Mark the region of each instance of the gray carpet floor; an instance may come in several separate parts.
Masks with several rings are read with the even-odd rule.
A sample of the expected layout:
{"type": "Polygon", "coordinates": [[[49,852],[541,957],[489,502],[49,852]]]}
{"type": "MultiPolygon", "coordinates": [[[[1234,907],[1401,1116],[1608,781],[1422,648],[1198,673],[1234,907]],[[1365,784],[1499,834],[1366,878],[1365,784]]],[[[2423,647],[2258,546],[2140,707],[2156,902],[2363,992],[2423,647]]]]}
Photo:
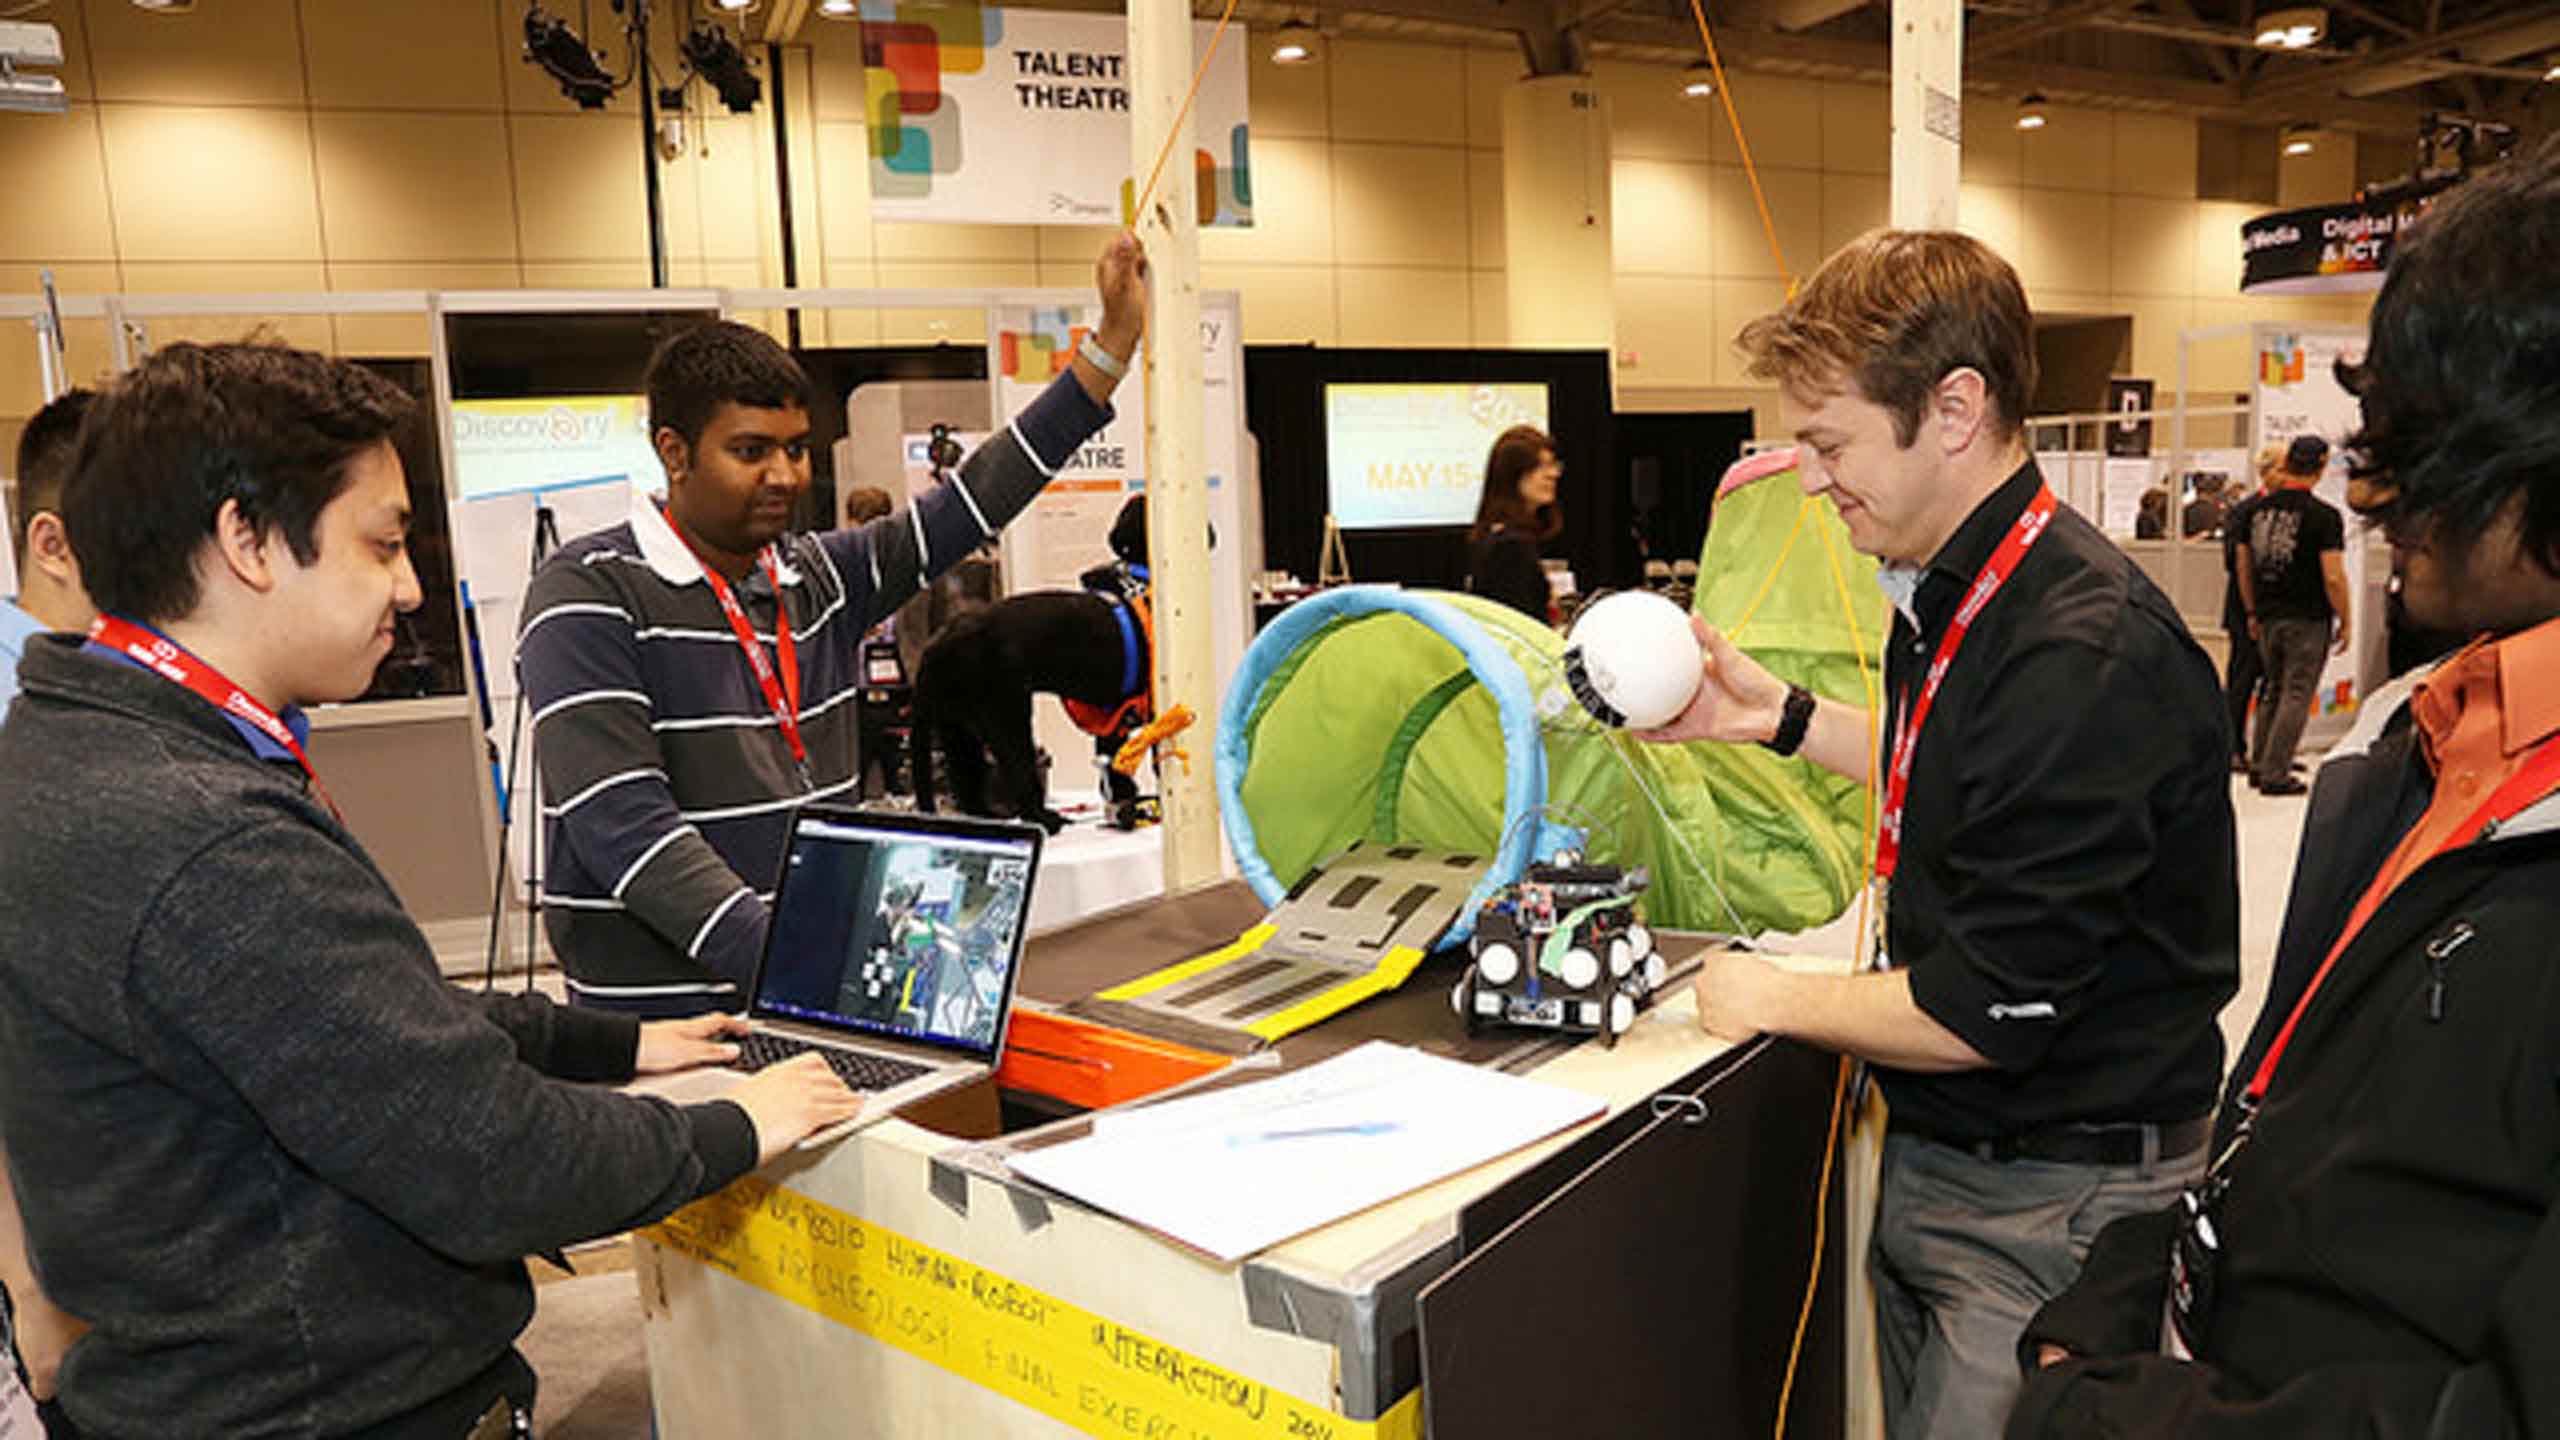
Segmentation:
{"type": "Polygon", "coordinates": [[[540,1261],[533,1264],[538,1281],[536,1315],[518,1345],[541,1379],[535,1432],[543,1440],[649,1440],[651,1433],[650,1395],[637,1284],[625,1261],[621,1241],[606,1250],[581,1252],[572,1259],[582,1273],[575,1277],[545,1278],[558,1274],[540,1261]]]}

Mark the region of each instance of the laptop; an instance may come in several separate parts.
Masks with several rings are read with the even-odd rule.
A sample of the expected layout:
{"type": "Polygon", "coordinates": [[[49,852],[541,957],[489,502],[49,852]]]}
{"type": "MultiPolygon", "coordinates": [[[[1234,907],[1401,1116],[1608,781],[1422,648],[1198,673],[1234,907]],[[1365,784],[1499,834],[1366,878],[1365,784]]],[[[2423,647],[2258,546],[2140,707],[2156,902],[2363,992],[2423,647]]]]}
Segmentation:
{"type": "Polygon", "coordinates": [[[814,804],[799,810],[792,825],[747,1015],[751,1030],[735,1068],[752,1071],[813,1049],[853,1088],[867,1095],[862,1116],[801,1141],[803,1147],[830,1142],[914,1102],[992,1074],[1001,1056],[1014,1004],[1031,894],[1045,833],[1038,826],[954,816],[871,811],[814,804]]]}

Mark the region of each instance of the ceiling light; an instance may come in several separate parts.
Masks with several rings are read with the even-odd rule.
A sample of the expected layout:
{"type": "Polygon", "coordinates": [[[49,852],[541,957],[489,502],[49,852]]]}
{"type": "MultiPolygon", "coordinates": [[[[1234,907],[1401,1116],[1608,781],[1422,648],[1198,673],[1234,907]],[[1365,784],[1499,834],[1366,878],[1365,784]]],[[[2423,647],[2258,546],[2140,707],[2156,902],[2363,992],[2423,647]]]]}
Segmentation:
{"type": "Polygon", "coordinates": [[[2047,123],[2046,100],[2040,93],[2030,92],[2021,98],[2019,111],[2015,123],[2017,129],[2024,131],[2042,129],[2047,123]]]}
{"type": "Polygon", "coordinates": [[[731,14],[741,14],[753,8],[757,0],[713,0],[714,8],[721,12],[731,14]]]}
{"type": "Polygon", "coordinates": [[[2556,54],[2549,58],[2549,65],[2542,78],[2545,83],[2560,83],[2560,54],[2556,54]]]}
{"type": "Polygon", "coordinates": [[[2326,10],[2318,6],[2300,6],[2269,11],[2256,22],[2255,43],[2262,48],[2292,50],[2310,48],[2325,37],[2328,17],[2326,10]]]}
{"type": "Polygon", "coordinates": [[[859,18],[859,0],[819,0],[818,13],[825,18],[841,20],[859,18]]]}
{"type": "Polygon", "coordinates": [[[545,12],[538,3],[529,6],[525,17],[526,59],[548,73],[560,86],[564,95],[582,108],[601,109],[617,88],[597,56],[565,21],[545,12]]]}
{"type": "Polygon", "coordinates": [[[1275,34],[1271,54],[1272,63],[1279,65],[1300,65],[1314,62],[1320,34],[1314,27],[1296,21],[1290,21],[1282,25],[1275,34]]]}
{"type": "Polygon", "coordinates": [[[2286,127],[2283,133],[2282,154],[2289,156],[2302,156],[2312,154],[2316,147],[2316,129],[2310,125],[2298,124],[2286,127]]]}
{"type": "Polygon", "coordinates": [[[750,113],[761,98],[761,80],[753,74],[746,57],[727,33],[708,21],[696,24],[679,43],[679,52],[690,69],[714,88],[724,105],[733,113],[750,113]]]}
{"type": "Polygon", "coordinates": [[[163,14],[180,14],[192,11],[194,7],[194,0],[132,0],[135,7],[150,13],[163,14]]]}
{"type": "Polygon", "coordinates": [[[63,113],[68,110],[67,95],[59,77],[19,70],[18,64],[56,68],[65,62],[59,29],[52,24],[29,22],[0,22],[0,111],[63,113]]]}
{"type": "Polygon", "coordinates": [[[1693,100],[1703,100],[1711,97],[1715,92],[1713,67],[1705,61],[1692,62],[1684,71],[1681,92],[1684,97],[1693,100]]]}

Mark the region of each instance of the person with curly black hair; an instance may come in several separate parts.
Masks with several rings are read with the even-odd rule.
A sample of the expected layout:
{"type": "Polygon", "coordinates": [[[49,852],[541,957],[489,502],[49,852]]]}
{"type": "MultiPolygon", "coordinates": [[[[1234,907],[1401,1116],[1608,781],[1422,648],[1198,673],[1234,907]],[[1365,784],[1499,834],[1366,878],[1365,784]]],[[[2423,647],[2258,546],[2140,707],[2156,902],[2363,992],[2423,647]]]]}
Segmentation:
{"type": "Polygon", "coordinates": [[[2177,1204],[2102,1231],[2079,1282],[2036,1315],[2019,1346],[2027,1382],[2006,1432],[2012,1437],[2408,1436],[2415,1440],[2560,1435],[2560,985],[2549,938],[2560,925],[2560,284],[2560,136],[2452,190],[2401,239],[2375,307],[2366,359],[2339,372],[2363,410],[2350,438],[2350,505],[2390,540],[2413,618],[2476,637],[2454,656],[2381,689],[2318,773],[2266,1003],[2230,1077],[2207,1175],[2177,1204]]]}

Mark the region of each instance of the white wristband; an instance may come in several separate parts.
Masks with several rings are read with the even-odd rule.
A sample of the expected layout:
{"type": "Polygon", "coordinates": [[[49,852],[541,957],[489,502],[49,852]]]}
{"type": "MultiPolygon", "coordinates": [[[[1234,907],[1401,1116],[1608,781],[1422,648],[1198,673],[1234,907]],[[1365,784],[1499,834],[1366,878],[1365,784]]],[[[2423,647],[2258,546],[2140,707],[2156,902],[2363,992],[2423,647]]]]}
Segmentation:
{"type": "Polygon", "coordinates": [[[1118,381],[1126,375],[1127,361],[1112,355],[1100,346],[1094,332],[1087,330],[1081,337],[1075,352],[1108,378],[1118,381]]]}

